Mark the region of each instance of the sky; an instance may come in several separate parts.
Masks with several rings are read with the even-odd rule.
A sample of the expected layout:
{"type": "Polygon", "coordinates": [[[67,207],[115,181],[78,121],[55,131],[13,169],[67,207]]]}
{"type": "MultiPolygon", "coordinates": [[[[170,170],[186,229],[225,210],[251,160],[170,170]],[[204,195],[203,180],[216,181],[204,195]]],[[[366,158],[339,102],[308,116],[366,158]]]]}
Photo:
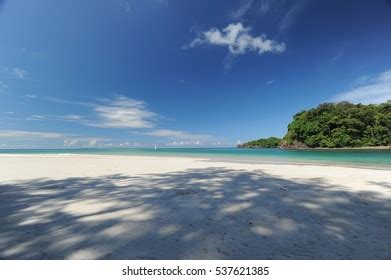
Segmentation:
{"type": "Polygon", "coordinates": [[[383,0],[364,1],[254,0],[185,1],[181,0],[71,0],[63,1],[41,0],[0,0],[0,148],[58,148],[153,147],[231,147],[245,141],[272,136],[283,137],[294,114],[326,102],[349,101],[355,103],[381,103],[391,98],[391,1],[383,0]]]}

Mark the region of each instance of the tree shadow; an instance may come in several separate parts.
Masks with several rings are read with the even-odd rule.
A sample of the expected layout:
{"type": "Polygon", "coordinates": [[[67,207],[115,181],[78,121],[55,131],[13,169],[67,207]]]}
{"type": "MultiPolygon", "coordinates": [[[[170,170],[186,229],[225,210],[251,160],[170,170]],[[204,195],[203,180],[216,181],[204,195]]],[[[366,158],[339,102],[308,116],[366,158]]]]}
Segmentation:
{"type": "Polygon", "coordinates": [[[44,178],[33,180],[12,182],[0,185],[0,258],[5,259],[391,259],[391,201],[374,192],[353,193],[341,190],[341,186],[327,184],[322,178],[292,181],[270,176],[260,170],[252,172],[222,168],[203,168],[163,174],[150,174],[143,176],[128,176],[120,173],[102,177],[81,177],[56,180],[44,178]]]}
{"type": "Polygon", "coordinates": [[[391,189],[391,183],[389,182],[376,182],[373,181],[369,182],[369,183],[380,186],[387,189],[391,189]]]}

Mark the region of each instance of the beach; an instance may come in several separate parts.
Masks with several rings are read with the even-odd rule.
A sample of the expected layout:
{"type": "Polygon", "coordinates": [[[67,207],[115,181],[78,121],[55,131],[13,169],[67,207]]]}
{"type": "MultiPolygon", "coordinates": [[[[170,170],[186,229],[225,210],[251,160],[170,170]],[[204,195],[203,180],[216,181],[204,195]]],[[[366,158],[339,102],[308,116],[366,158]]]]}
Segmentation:
{"type": "Polygon", "coordinates": [[[391,259],[391,169],[383,168],[291,163],[254,163],[202,158],[105,155],[48,154],[20,155],[2,154],[0,160],[0,259],[391,259]]]}

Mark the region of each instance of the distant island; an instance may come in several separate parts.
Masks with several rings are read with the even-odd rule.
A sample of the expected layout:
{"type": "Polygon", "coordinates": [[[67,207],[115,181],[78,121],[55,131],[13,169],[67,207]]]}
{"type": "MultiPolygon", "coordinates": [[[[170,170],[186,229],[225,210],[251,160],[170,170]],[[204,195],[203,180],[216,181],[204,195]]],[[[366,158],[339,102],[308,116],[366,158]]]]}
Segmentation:
{"type": "Polygon", "coordinates": [[[272,137],[268,137],[270,138],[265,138],[252,141],[241,144],[238,145],[238,148],[278,148],[282,141],[282,138],[272,137]]]}
{"type": "Polygon", "coordinates": [[[342,148],[381,147],[390,147],[391,143],[391,101],[377,105],[373,104],[366,105],[360,104],[353,104],[348,102],[332,103],[325,103],[320,105],[316,108],[302,111],[294,115],[293,120],[288,126],[288,130],[283,139],[273,137],[252,141],[238,145],[238,148],[276,148],[295,149],[318,148],[342,148]]]}

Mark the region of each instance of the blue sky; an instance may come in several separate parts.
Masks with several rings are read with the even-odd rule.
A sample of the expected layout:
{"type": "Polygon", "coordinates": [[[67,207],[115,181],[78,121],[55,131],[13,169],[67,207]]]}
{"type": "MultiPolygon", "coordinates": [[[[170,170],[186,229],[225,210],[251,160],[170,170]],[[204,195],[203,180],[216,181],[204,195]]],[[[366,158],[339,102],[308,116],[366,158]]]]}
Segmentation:
{"type": "Polygon", "coordinates": [[[166,147],[235,146],[237,142],[271,136],[283,136],[294,113],[325,102],[345,100],[357,103],[379,103],[391,98],[391,2],[386,0],[370,1],[318,1],[258,0],[226,1],[122,0],[75,0],[63,1],[41,0],[30,1],[16,0],[0,0],[0,148],[142,147],[156,145],[166,147]]]}

